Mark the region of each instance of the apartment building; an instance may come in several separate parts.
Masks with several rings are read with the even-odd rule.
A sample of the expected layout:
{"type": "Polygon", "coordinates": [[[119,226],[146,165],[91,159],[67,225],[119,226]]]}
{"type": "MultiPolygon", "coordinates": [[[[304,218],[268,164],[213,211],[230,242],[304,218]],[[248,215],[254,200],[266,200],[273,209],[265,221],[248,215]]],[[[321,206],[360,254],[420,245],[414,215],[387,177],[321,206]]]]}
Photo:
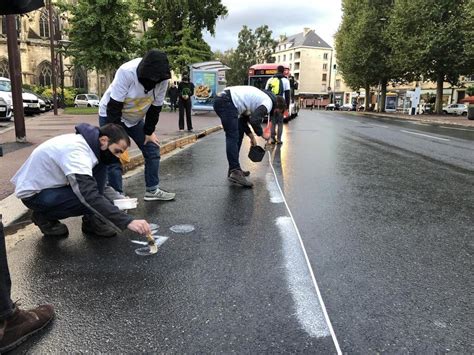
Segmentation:
{"type": "Polygon", "coordinates": [[[324,106],[331,102],[336,102],[340,104],[347,103],[351,96],[346,95],[348,90],[342,78],[337,72],[337,68],[334,49],[316,34],[314,29],[304,28],[303,32],[286,37],[282,36],[275,50],[274,56],[275,62],[288,65],[291,73],[299,83],[299,88],[296,93],[304,106],[306,102],[316,100],[315,105],[320,105],[324,106]]]}

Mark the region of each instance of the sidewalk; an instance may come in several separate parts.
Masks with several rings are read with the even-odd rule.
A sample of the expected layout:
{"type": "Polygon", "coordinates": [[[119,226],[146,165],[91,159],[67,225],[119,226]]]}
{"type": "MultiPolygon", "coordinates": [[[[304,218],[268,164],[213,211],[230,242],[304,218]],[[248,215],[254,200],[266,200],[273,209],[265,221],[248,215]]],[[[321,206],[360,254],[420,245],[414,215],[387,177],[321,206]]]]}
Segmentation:
{"type": "Polygon", "coordinates": [[[374,117],[398,119],[414,121],[418,121],[424,123],[436,125],[458,126],[465,127],[470,127],[474,129],[474,120],[468,120],[466,116],[442,115],[410,115],[398,113],[388,113],[366,112],[348,112],[355,115],[360,115],[368,117],[374,117]]]}
{"type": "MultiPolygon", "coordinates": [[[[0,143],[3,147],[3,157],[0,157],[0,212],[3,216],[3,223],[7,225],[22,215],[24,207],[12,194],[15,186],[9,181],[35,148],[43,142],[58,135],[75,132],[74,127],[81,122],[98,125],[98,115],[62,115],[60,109],[60,114],[55,117],[52,111],[26,120],[26,131],[27,143],[15,143],[15,129],[4,129],[0,131],[0,143]]],[[[191,143],[213,132],[221,129],[220,120],[214,112],[193,115],[193,124],[194,132],[179,132],[178,127],[178,113],[162,112],[156,130],[157,136],[161,143],[161,154],[163,155],[175,149],[191,143]]],[[[143,160],[141,153],[133,142],[130,151],[131,162],[123,170],[127,170],[141,164],[143,160]]]]}

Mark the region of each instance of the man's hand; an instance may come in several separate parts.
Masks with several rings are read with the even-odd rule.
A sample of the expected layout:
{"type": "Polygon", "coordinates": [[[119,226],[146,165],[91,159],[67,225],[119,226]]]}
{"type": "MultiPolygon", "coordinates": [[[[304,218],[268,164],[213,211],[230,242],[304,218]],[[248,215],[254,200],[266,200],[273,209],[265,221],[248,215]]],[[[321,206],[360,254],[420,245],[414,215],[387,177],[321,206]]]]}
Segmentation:
{"type": "Polygon", "coordinates": [[[146,220],[134,220],[128,224],[127,228],[132,231],[141,235],[146,235],[152,232],[150,226],[146,220]]]}
{"type": "Polygon", "coordinates": [[[253,135],[252,133],[247,136],[249,137],[251,144],[251,146],[253,146],[257,145],[257,141],[254,134],[253,135]]]}
{"type": "Polygon", "coordinates": [[[144,144],[146,145],[149,142],[153,143],[159,147],[160,145],[159,141],[155,133],[150,134],[152,135],[147,135],[145,136],[145,140],[144,144]]]}

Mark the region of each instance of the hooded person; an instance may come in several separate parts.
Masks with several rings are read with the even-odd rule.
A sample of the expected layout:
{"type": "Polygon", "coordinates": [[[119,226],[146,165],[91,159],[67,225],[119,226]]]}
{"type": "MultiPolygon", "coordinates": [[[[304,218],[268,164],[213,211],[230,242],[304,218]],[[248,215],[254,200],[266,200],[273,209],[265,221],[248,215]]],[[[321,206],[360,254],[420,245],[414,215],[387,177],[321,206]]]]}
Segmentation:
{"type": "MultiPolygon", "coordinates": [[[[145,54],[143,58],[137,58],[125,63],[119,67],[111,84],[104,94],[99,105],[99,122],[101,126],[107,123],[113,123],[121,125],[127,133],[135,142],[143,155],[145,163],[145,201],[153,201],[160,200],[165,201],[174,199],[175,194],[164,190],[160,187],[159,175],[160,159],[160,146],[155,130],[166,94],[168,86],[168,81],[171,77],[168,59],[166,54],[156,49],[152,49],[145,54]]],[[[108,184],[118,192],[123,192],[122,175],[122,167],[119,160],[108,166],[108,184]]]]}

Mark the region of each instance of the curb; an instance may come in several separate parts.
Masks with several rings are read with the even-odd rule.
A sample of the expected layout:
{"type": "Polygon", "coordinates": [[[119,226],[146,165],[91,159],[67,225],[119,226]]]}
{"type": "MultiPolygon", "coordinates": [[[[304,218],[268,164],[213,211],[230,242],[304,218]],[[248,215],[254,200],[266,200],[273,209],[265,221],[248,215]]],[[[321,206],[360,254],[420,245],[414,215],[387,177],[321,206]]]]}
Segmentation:
{"type": "MultiPolygon", "coordinates": [[[[28,208],[13,194],[12,194],[0,201],[0,210],[2,215],[3,223],[5,228],[13,224],[24,216],[28,212],[28,208]]],[[[160,146],[160,150],[161,156],[168,154],[174,150],[196,142],[199,139],[218,131],[222,130],[222,126],[218,125],[193,134],[188,135],[175,139],[171,139],[160,146]]],[[[137,148],[130,151],[131,158],[129,163],[125,164],[122,169],[124,173],[133,169],[143,164],[144,160],[140,150],[137,148]]]]}

